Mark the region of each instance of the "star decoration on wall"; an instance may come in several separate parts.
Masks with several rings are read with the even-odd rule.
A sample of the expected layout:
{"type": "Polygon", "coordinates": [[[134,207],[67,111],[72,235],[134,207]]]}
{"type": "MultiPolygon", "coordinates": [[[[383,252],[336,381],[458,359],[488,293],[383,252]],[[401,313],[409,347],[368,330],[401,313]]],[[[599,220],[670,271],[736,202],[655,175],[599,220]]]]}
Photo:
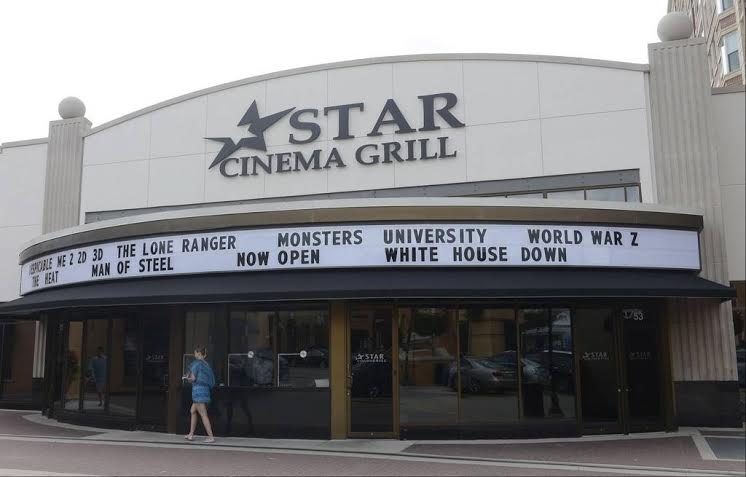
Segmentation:
{"type": "Polygon", "coordinates": [[[222,147],[208,169],[210,169],[219,164],[241,148],[245,148],[266,151],[266,145],[263,132],[273,125],[296,108],[291,108],[263,117],[259,116],[258,109],[256,101],[254,100],[239,122],[237,126],[244,126],[248,125],[248,131],[254,135],[253,137],[241,138],[236,144],[231,137],[213,137],[205,139],[223,143],[222,147]]]}

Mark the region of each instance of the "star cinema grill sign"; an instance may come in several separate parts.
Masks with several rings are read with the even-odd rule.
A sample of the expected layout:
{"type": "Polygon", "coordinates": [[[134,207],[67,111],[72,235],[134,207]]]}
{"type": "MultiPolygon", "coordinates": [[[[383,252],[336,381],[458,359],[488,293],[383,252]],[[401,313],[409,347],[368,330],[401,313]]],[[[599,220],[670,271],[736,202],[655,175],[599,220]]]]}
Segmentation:
{"type": "Polygon", "coordinates": [[[382,142],[371,141],[355,148],[354,157],[345,157],[335,146],[325,153],[321,148],[310,151],[291,150],[282,152],[268,153],[264,135],[265,131],[280,121],[286,119],[292,129],[287,140],[291,145],[303,145],[312,143],[320,137],[322,130],[318,120],[321,116],[336,117],[336,135],[331,140],[340,141],[358,138],[350,129],[350,117],[365,110],[365,103],[352,103],[325,107],[322,111],[312,108],[301,109],[291,108],[261,117],[255,100],[238,123],[238,127],[246,127],[251,136],[242,138],[237,141],[230,137],[210,137],[205,139],[221,143],[222,147],[208,168],[217,168],[222,176],[229,178],[256,176],[260,174],[286,173],[346,167],[353,160],[363,166],[453,158],[457,157],[457,151],[450,147],[448,136],[409,139],[405,135],[441,130],[441,123],[453,128],[460,128],[466,125],[451,112],[459,99],[452,93],[438,93],[419,96],[421,110],[421,127],[414,129],[393,98],[387,99],[376,120],[363,135],[372,138],[382,136],[381,127],[392,125],[394,134],[404,136],[401,140],[382,142]],[[246,153],[251,149],[255,153],[246,153]]]}

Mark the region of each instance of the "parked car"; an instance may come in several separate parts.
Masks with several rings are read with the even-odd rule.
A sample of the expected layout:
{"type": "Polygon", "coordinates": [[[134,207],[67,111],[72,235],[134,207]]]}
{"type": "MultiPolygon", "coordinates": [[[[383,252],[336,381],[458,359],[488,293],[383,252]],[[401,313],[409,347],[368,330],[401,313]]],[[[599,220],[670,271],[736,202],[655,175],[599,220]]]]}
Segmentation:
{"type": "MultiPolygon", "coordinates": [[[[515,389],[517,385],[517,378],[516,374],[515,363],[507,362],[499,362],[489,358],[467,357],[462,357],[460,365],[461,379],[461,388],[463,392],[476,393],[498,392],[510,389],[515,389]]],[[[449,384],[452,389],[457,389],[456,382],[457,383],[455,365],[449,371],[449,384]]]]}

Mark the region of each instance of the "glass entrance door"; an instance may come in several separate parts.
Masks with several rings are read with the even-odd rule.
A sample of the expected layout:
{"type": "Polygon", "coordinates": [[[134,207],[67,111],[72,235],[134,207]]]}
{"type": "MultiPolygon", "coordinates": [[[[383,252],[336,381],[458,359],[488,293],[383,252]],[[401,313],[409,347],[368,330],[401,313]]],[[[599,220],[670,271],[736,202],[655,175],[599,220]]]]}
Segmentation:
{"type": "Polygon", "coordinates": [[[575,314],[575,331],[579,368],[581,409],[584,433],[617,433],[623,431],[620,405],[622,388],[618,368],[618,356],[616,342],[616,323],[614,310],[610,308],[599,308],[597,309],[576,309],[575,314]]]}
{"type": "Polygon", "coordinates": [[[664,429],[662,381],[662,364],[660,358],[659,326],[653,308],[620,308],[576,309],[575,331],[577,338],[583,429],[585,433],[639,432],[664,429]]]}
{"type": "Polygon", "coordinates": [[[148,317],[144,320],[141,328],[143,345],[140,402],[138,417],[138,423],[159,427],[166,426],[169,376],[169,328],[170,322],[166,319],[154,317],[148,317]]]}
{"type": "Polygon", "coordinates": [[[626,410],[629,432],[641,432],[664,429],[663,419],[661,365],[659,351],[659,346],[657,318],[652,310],[640,308],[624,308],[621,314],[623,335],[625,378],[626,410]]]}
{"type": "Polygon", "coordinates": [[[392,362],[394,358],[392,332],[393,310],[389,307],[373,307],[357,306],[352,308],[349,318],[348,343],[350,354],[348,364],[348,397],[349,423],[348,434],[352,437],[395,437],[395,425],[393,372],[395,368],[392,362]]]}

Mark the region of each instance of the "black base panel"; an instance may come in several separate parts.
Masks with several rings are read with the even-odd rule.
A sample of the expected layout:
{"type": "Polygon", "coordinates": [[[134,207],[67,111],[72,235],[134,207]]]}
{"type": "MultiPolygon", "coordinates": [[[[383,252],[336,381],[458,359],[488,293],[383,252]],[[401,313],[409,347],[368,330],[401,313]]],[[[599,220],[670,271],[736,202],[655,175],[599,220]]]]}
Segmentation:
{"type": "Polygon", "coordinates": [[[580,437],[577,421],[566,420],[555,422],[543,420],[525,421],[511,423],[499,423],[480,425],[443,426],[408,426],[402,425],[400,429],[400,439],[407,440],[454,439],[522,439],[566,437],[580,437]]]}
{"type": "Polygon", "coordinates": [[[104,429],[114,429],[131,431],[136,429],[136,424],[133,418],[110,416],[98,414],[87,414],[56,409],[54,413],[54,418],[61,422],[83,426],[96,427],[104,429]]]}
{"type": "MultiPolygon", "coordinates": [[[[300,439],[330,439],[330,392],[324,389],[297,389],[279,390],[274,388],[264,389],[218,387],[213,390],[211,402],[208,406],[208,413],[216,436],[300,439]]],[[[191,387],[183,386],[179,411],[179,431],[184,433],[188,431],[190,416],[189,411],[191,404],[191,387]]],[[[202,424],[198,423],[198,432],[203,432],[202,424]]]]}
{"type": "Polygon", "coordinates": [[[28,400],[0,400],[0,409],[6,409],[29,410],[41,410],[40,404],[32,402],[34,401],[30,399],[28,400]]]}
{"type": "Polygon", "coordinates": [[[742,427],[738,381],[676,381],[675,386],[676,412],[676,422],[678,426],[697,427],[742,427]]]}

